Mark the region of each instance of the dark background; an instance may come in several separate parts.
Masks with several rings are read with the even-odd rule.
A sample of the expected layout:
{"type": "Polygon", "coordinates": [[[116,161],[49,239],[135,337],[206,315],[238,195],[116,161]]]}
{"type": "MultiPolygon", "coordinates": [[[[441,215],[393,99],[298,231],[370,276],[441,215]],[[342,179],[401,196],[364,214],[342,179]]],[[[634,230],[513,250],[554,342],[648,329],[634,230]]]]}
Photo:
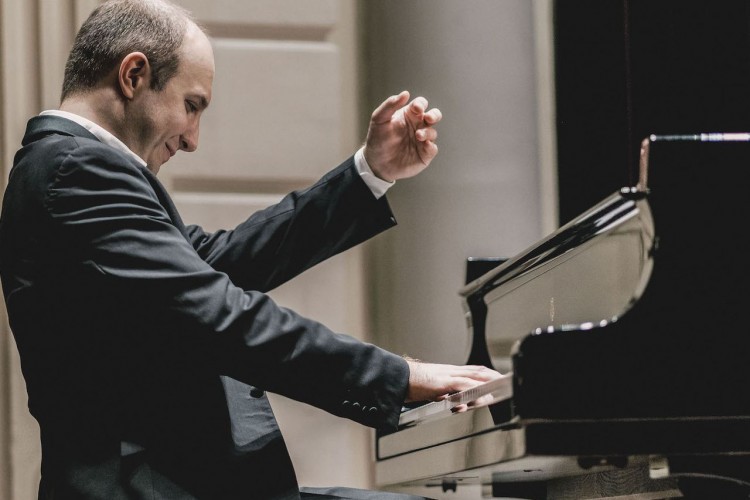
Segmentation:
{"type": "Polygon", "coordinates": [[[651,134],[718,132],[750,132],[750,0],[687,1],[683,0],[555,0],[554,13],[560,224],[565,223],[621,187],[636,185],[640,141],[651,134]]]}

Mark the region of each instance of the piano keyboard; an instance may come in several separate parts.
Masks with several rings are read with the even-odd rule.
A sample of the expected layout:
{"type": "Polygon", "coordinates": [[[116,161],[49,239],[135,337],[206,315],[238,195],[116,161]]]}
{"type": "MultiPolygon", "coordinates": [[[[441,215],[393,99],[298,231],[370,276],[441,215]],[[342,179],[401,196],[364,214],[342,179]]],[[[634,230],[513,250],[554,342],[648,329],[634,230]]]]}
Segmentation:
{"type": "Polygon", "coordinates": [[[440,401],[433,402],[402,412],[399,421],[399,426],[403,426],[415,423],[450,411],[454,408],[460,405],[469,403],[483,396],[492,394],[493,398],[493,403],[499,401],[511,398],[513,394],[512,385],[512,372],[508,372],[500,378],[494,380],[467,390],[455,393],[440,401]]]}

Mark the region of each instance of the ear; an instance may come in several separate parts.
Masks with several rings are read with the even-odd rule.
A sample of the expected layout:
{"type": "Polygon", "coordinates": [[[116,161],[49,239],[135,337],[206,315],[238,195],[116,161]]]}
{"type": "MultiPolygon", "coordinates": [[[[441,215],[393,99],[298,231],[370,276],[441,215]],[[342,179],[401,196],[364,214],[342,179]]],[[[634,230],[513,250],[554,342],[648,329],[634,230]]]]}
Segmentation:
{"type": "Polygon", "coordinates": [[[141,88],[148,88],[150,85],[151,74],[150,73],[150,65],[147,57],[142,52],[134,52],[125,56],[121,62],[118,74],[118,84],[123,95],[127,99],[132,99],[141,88]]]}

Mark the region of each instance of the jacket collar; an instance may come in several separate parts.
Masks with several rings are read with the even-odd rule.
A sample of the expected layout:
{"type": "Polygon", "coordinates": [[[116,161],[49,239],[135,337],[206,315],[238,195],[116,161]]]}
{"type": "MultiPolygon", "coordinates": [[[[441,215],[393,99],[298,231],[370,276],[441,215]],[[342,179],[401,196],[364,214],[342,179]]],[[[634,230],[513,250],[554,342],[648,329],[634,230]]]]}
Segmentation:
{"type": "Polygon", "coordinates": [[[54,134],[83,137],[99,141],[92,133],[80,125],[70,120],[58,116],[44,115],[32,117],[28,122],[26,130],[22,143],[25,146],[45,136],[54,134]]]}

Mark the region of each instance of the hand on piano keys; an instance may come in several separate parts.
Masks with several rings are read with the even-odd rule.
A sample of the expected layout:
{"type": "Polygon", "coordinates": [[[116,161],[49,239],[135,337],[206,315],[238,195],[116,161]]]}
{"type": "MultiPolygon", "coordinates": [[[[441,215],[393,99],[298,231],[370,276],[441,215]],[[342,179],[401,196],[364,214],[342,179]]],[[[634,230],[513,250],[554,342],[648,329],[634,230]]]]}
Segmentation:
{"type": "MultiPolygon", "coordinates": [[[[423,401],[440,401],[448,399],[451,395],[460,392],[464,392],[491,381],[503,378],[502,374],[492,369],[479,365],[458,365],[426,363],[406,357],[410,370],[409,385],[407,393],[406,402],[423,401]]],[[[494,398],[489,394],[478,396],[477,399],[465,402],[451,408],[453,412],[462,412],[472,407],[490,404],[494,398]]]]}
{"type": "Polygon", "coordinates": [[[512,373],[503,374],[483,366],[468,365],[462,366],[421,363],[415,360],[409,360],[411,370],[409,395],[406,402],[418,402],[425,403],[403,411],[399,420],[399,426],[413,425],[419,421],[439,417],[447,413],[459,413],[507,399],[512,396],[512,373]],[[430,398],[430,394],[441,393],[437,396],[430,398]],[[448,387],[460,387],[464,389],[448,389],[448,387]]]}

